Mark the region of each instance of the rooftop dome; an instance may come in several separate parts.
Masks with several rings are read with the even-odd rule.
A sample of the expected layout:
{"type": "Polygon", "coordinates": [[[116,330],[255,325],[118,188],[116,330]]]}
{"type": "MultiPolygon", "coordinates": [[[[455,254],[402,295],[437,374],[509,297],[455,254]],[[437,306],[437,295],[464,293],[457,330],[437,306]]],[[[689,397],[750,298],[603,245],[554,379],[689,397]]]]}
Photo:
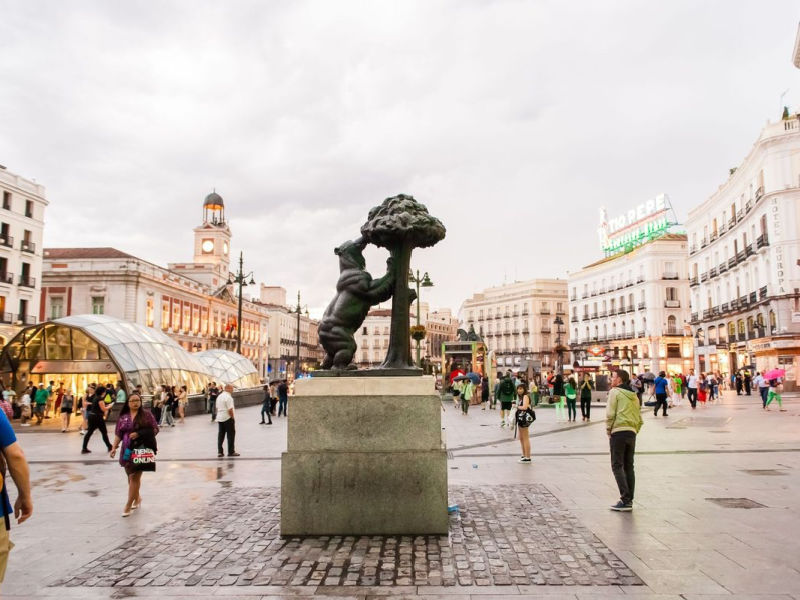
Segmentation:
{"type": "Polygon", "coordinates": [[[222,197],[214,191],[205,197],[204,204],[203,203],[204,208],[217,209],[224,207],[224,202],[222,197]]]}

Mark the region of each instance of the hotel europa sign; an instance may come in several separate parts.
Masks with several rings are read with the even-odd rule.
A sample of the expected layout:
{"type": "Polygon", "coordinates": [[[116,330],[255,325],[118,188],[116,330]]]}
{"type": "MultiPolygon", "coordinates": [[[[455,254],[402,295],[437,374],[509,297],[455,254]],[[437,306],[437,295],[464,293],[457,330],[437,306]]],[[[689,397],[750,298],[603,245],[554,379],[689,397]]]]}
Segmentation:
{"type": "Polygon", "coordinates": [[[605,208],[600,208],[600,225],[598,229],[598,235],[601,246],[607,256],[620,252],[628,251],[663,234],[675,223],[674,219],[670,219],[669,214],[672,209],[668,196],[663,193],[655,198],[640,204],[623,214],[615,218],[609,219],[605,208]]]}

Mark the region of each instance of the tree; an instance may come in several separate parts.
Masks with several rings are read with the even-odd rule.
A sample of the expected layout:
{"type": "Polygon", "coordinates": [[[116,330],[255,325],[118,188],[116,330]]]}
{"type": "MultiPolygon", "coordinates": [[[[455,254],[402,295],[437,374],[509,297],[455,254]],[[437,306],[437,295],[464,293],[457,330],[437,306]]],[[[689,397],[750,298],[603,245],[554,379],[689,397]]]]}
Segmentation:
{"type": "Polygon", "coordinates": [[[402,194],[397,196],[388,198],[380,205],[370,210],[367,221],[361,228],[361,233],[365,240],[390,251],[394,272],[394,286],[389,347],[386,357],[380,367],[406,369],[414,368],[410,355],[409,318],[409,306],[416,296],[408,286],[408,275],[411,256],[413,249],[433,246],[445,237],[446,231],[440,220],[430,215],[426,207],[415,200],[412,196],[402,194]]]}

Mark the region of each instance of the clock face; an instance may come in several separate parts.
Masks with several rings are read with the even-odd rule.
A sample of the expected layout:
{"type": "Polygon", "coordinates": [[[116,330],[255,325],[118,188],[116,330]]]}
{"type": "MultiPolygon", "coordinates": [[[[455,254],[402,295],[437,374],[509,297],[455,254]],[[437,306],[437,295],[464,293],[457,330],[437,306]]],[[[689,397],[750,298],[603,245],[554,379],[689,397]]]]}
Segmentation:
{"type": "Polygon", "coordinates": [[[224,242],[223,245],[223,251],[225,255],[227,255],[229,250],[227,242],[224,242]]]}
{"type": "Polygon", "coordinates": [[[213,252],[214,248],[214,244],[213,240],[204,240],[202,243],[201,247],[203,252],[205,253],[209,253],[213,252]]]}

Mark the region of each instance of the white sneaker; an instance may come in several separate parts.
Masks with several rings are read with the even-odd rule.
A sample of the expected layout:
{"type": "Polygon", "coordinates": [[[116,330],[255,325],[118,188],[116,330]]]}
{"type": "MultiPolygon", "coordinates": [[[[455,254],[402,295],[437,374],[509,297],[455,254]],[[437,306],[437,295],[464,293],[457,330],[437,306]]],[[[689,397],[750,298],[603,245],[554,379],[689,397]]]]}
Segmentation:
{"type": "Polygon", "coordinates": [[[19,426],[25,427],[29,427],[32,425],[29,423],[24,423],[19,426]]]}

